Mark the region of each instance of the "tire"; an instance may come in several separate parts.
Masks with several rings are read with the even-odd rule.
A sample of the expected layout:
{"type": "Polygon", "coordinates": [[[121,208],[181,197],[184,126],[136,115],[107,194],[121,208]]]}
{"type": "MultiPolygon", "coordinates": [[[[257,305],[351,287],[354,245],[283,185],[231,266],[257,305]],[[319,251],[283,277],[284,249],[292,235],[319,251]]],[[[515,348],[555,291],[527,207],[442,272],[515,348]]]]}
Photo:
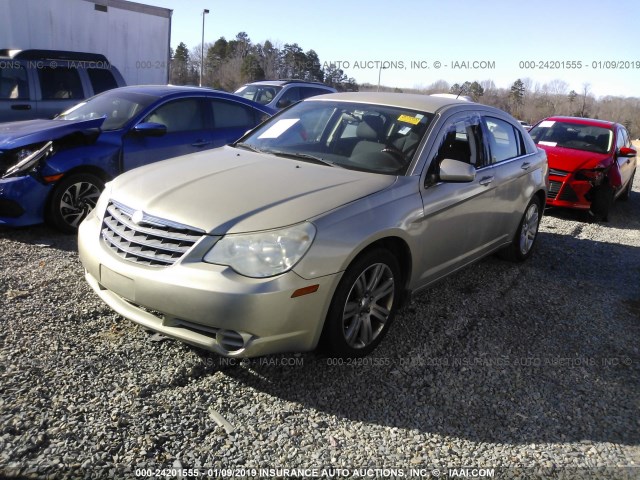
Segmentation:
{"type": "Polygon", "coordinates": [[[627,201],[629,198],[632,190],[634,178],[635,176],[635,169],[631,176],[625,189],[618,198],[622,201],[627,201]]]}
{"type": "Polygon", "coordinates": [[[517,230],[510,245],[500,252],[500,256],[506,260],[520,262],[527,260],[531,255],[538,236],[539,225],[542,216],[541,211],[541,200],[535,195],[526,208],[517,230]]]}
{"type": "Polygon", "coordinates": [[[615,193],[613,188],[607,184],[603,184],[593,189],[590,212],[595,219],[607,222],[609,217],[609,214],[614,201],[614,195],[615,193]]]}
{"type": "Polygon", "coordinates": [[[366,253],[354,261],[346,271],[336,289],[326,318],[322,336],[322,346],[331,354],[344,358],[364,357],[375,349],[387,332],[394,318],[401,299],[401,275],[397,258],[387,250],[376,249],[366,253]]]}
{"type": "Polygon", "coordinates": [[[48,223],[56,229],[64,233],[75,233],[80,223],[95,206],[104,187],[104,182],[97,176],[87,173],[78,173],[64,177],[56,186],[51,196],[48,207],[47,218],[48,223]]]}

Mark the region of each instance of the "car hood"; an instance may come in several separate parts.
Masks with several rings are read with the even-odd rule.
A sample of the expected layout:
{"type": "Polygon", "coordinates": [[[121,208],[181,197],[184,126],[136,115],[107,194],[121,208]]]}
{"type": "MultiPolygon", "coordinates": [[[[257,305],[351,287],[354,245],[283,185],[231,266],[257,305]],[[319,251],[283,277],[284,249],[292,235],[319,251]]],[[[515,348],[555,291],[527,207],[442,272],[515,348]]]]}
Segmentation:
{"type": "Polygon", "coordinates": [[[368,173],[320,165],[241,150],[231,147],[223,147],[152,164],[130,171],[113,180],[111,198],[127,206],[154,216],[170,220],[201,229],[212,234],[237,233],[272,229],[299,223],[392,185],[397,180],[395,176],[368,173]]]}
{"type": "Polygon", "coordinates": [[[549,166],[549,168],[570,172],[586,168],[593,168],[599,163],[612,157],[607,153],[605,154],[561,147],[554,147],[546,145],[542,145],[538,144],[537,146],[546,152],[549,166]]]}
{"type": "Polygon", "coordinates": [[[8,150],[29,145],[35,143],[58,139],[74,133],[97,129],[101,126],[106,118],[99,118],[97,119],[72,121],[62,120],[48,120],[44,119],[13,122],[4,123],[0,123],[0,150],[8,150]]]}

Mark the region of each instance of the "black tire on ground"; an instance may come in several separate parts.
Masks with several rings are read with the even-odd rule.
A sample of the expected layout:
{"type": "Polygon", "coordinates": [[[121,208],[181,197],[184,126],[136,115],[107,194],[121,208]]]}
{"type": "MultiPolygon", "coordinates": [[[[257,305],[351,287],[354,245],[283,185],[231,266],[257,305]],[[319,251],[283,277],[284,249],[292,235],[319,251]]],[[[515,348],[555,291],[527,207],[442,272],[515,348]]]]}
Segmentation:
{"type": "Polygon", "coordinates": [[[592,192],[592,197],[590,211],[591,213],[597,220],[608,221],[609,215],[614,199],[614,189],[608,184],[603,184],[594,188],[592,192]]]}
{"type": "Polygon", "coordinates": [[[499,252],[500,256],[508,261],[521,262],[529,258],[533,251],[538,235],[539,226],[542,215],[540,199],[535,195],[529,203],[520,222],[512,240],[511,244],[499,252]]]}
{"type": "Polygon", "coordinates": [[[88,173],[79,173],[66,176],[56,185],[47,207],[46,222],[63,233],[75,233],[80,223],[95,206],[101,192],[104,188],[104,182],[98,176],[88,173]]]}
{"type": "Polygon", "coordinates": [[[376,249],[365,253],[351,264],[344,274],[335,292],[326,318],[320,346],[329,353],[343,358],[361,357],[370,353],[380,342],[386,334],[394,318],[401,300],[401,284],[402,280],[398,261],[394,255],[385,249],[376,249]]]}

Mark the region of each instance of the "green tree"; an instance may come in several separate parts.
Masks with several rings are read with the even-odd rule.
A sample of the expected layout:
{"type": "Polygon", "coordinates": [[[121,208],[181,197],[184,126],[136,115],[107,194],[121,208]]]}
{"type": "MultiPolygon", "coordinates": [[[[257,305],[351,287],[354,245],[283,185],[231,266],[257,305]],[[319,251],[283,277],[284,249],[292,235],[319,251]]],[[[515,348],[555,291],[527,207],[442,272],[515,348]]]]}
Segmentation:
{"type": "Polygon", "coordinates": [[[265,79],[265,74],[257,56],[253,54],[248,54],[243,60],[241,68],[241,73],[242,81],[246,83],[257,81],[265,79]]]}
{"type": "Polygon", "coordinates": [[[185,44],[182,42],[177,46],[172,59],[171,66],[170,83],[178,85],[184,85],[190,83],[191,80],[190,75],[190,58],[189,51],[185,44]]]}
{"type": "Polygon", "coordinates": [[[525,88],[524,84],[521,79],[517,79],[511,87],[509,95],[510,102],[512,106],[512,112],[515,116],[519,115],[521,108],[524,103],[525,88]]]}
{"type": "Polygon", "coordinates": [[[468,93],[471,97],[474,102],[478,102],[480,98],[484,95],[484,88],[476,81],[475,81],[469,85],[468,93]]]}

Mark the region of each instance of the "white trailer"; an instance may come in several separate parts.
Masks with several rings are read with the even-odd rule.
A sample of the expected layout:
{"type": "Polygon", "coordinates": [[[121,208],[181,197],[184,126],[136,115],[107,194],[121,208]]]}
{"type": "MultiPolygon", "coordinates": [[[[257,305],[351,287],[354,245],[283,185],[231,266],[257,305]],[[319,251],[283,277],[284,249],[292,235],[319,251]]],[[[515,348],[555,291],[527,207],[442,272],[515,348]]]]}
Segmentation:
{"type": "Polygon", "coordinates": [[[118,68],[128,85],[143,84],[168,84],[169,77],[171,18],[173,10],[122,0],[2,0],[2,14],[0,18],[0,48],[21,50],[34,49],[62,50],[104,54],[111,64],[118,68]]]}

